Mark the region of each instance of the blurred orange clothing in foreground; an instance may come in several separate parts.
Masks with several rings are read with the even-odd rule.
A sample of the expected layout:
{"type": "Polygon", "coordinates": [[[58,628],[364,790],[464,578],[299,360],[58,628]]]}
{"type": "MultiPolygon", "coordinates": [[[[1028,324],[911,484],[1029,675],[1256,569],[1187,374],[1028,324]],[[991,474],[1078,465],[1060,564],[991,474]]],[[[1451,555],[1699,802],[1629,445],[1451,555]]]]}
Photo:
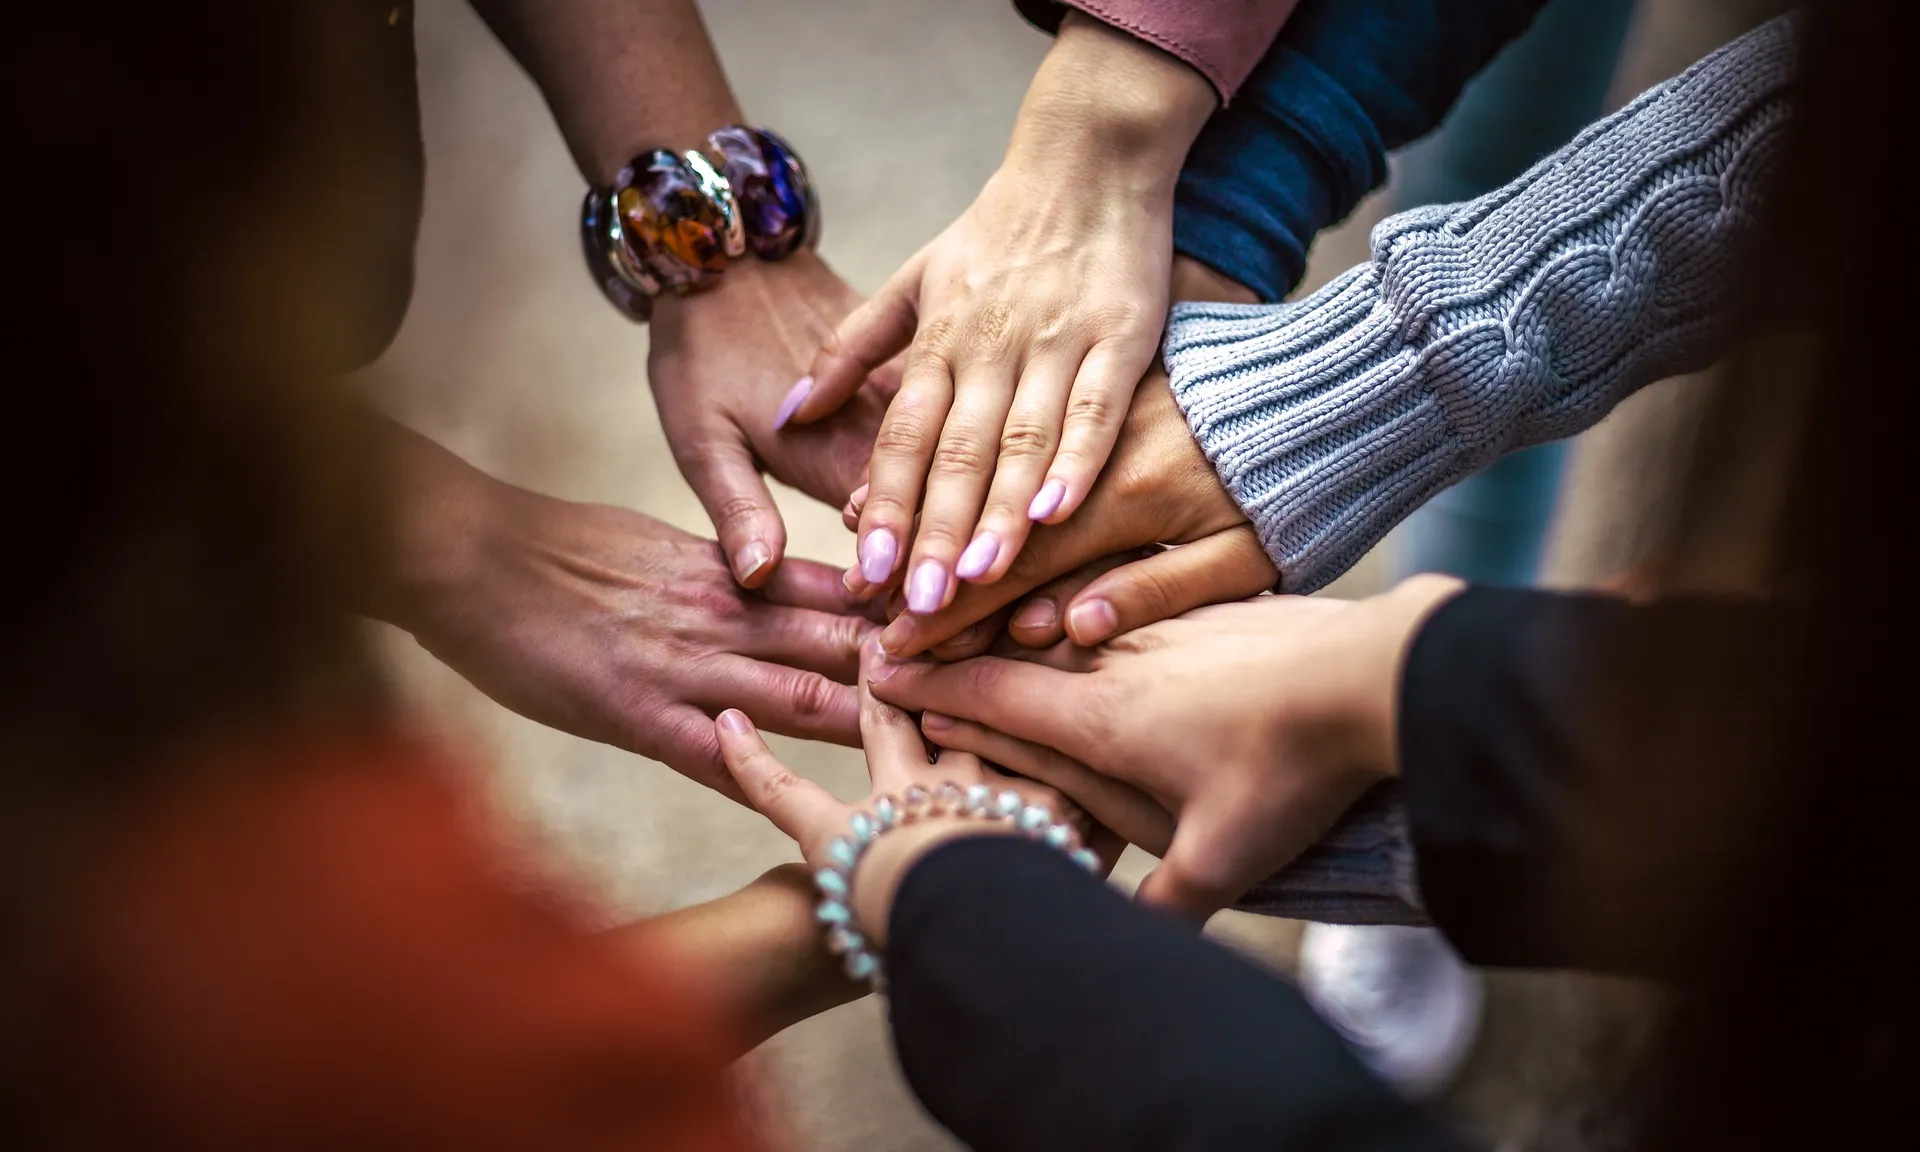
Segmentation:
{"type": "Polygon", "coordinates": [[[117,823],[72,892],[56,939],[47,1064],[63,1129],[86,1145],[197,1148],[322,1148],[653,1149],[706,1152],[754,1146],[724,1083],[721,1032],[695,985],[649,957],[630,933],[614,941],[518,876],[447,758],[396,740],[351,750],[244,766],[181,785],[117,823]]]}

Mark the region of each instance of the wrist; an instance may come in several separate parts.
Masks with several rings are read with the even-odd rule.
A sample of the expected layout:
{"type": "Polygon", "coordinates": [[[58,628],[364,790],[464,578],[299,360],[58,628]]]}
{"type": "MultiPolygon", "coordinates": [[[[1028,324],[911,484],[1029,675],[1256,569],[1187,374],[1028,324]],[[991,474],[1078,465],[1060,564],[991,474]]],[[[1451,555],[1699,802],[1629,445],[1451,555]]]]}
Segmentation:
{"type": "Polygon", "coordinates": [[[1251,289],[1193,257],[1176,253],[1173,259],[1169,301],[1176,303],[1185,302],[1232,303],[1259,304],[1259,296],[1251,289]]]}
{"type": "Polygon", "coordinates": [[[1144,41],[1076,12],[1069,14],[1023,101],[1009,148],[1008,162],[1032,171],[1064,173],[1110,186],[1120,182],[1145,192],[1164,192],[1169,198],[1187,152],[1218,104],[1212,83],[1188,65],[1144,41]]]}
{"type": "Polygon", "coordinates": [[[367,608],[370,615],[416,635],[433,628],[432,622],[464,597],[475,572],[481,568],[489,536],[496,530],[502,494],[513,489],[485,474],[441,446],[397,425],[390,425],[398,499],[393,508],[390,578],[377,602],[367,608]]]}
{"type": "Polygon", "coordinates": [[[804,282],[819,274],[832,274],[816,252],[802,248],[779,262],[748,259],[733,262],[710,288],[685,294],[664,293],[654,300],[650,336],[655,343],[673,340],[682,328],[703,324],[734,324],[743,316],[753,317],[756,323],[762,323],[782,297],[795,293],[804,282]]]}
{"type": "Polygon", "coordinates": [[[1357,759],[1387,775],[1398,775],[1398,721],[1400,690],[1406,659],[1419,632],[1431,615],[1466,588],[1465,582],[1447,575],[1423,574],[1407,578],[1393,588],[1364,602],[1366,639],[1358,647],[1368,654],[1362,670],[1364,688],[1356,697],[1357,707],[1352,717],[1357,759]]]}
{"type": "Polygon", "coordinates": [[[874,944],[884,948],[887,941],[890,915],[901,884],[916,864],[935,848],[955,840],[985,836],[1017,836],[1019,832],[1004,822],[973,819],[962,816],[947,816],[900,827],[877,839],[865,853],[853,877],[850,905],[857,928],[874,944]]]}

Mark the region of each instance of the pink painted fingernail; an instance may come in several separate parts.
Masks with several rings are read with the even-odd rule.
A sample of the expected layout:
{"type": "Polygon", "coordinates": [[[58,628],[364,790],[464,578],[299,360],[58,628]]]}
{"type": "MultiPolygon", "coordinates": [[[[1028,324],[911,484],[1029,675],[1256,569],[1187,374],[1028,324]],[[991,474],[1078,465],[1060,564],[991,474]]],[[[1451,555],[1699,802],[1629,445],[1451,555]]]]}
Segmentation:
{"type": "Polygon", "coordinates": [[[870,584],[882,584],[890,577],[897,559],[898,547],[895,537],[889,529],[881,528],[873,531],[862,541],[860,549],[860,566],[862,574],[870,584]]]}
{"type": "Polygon", "coordinates": [[[727,731],[738,734],[746,734],[752,731],[751,723],[742,712],[732,709],[724,710],[717,719],[720,727],[727,731]]]}
{"type": "Polygon", "coordinates": [[[1032,501],[1029,508],[1029,518],[1033,521],[1042,521],[1053,515],[1063,503],[1066,493],[1065,482],[1056,479],[1048,481],[1032,501]]]}
{"type": "Polygon", "coordinates": [[[800,379],[792,388],[782,402],[777,412],[773,427],[776,432],[785,427],[796,411],[804,402],[812,390],[815,383],[810,375],[800,379]]]}
{"type": "Polygon", "coordinates": [[[972,541],[962,554],[956,566],[956,574],[963,579],[976,579],[983,575],[991,568],[999,553],[1000,544],[996,536],[990,533],[983,533],[972,541]]]}
{"type": "Polygon", "coordinates": [[[1077,643],[1084,645],[1096,644],[1111,636],[1118,626],[1117,613],[1109,601],[1097,598],[1075,604],[1069,609],[1068,616],[1069,627],[1077,643]]]}
{"type": "Polygon", "coordinates": [[[922,716],[922,725],[923,731],[943,731],[951,729],[954,723],[952,719],[946,716],[931,712],[924,712],[922,716]]]}
{"type": "Polygon", "coordinates": [[[948,576],[945,566],[938,561],[929,559],[922,562],[911,575],[908,586],[907,601],[909,611],[919,615],[927,615],[939,610],[947,592],[948,576]]]}

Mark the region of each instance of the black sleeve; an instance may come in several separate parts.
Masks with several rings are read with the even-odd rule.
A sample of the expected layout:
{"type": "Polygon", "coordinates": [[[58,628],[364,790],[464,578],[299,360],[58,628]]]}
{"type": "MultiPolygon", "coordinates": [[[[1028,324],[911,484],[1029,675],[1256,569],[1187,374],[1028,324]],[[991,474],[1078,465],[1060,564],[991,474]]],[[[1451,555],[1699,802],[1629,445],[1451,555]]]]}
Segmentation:
{"type": "Polygon", "coordinates": [[[1465,958],[1480,965],[1577,968],[1645,975],[1675,975],[1686,963],[1679,949],[1693,935],[1686,911],[1706,906],[1702,886],[1723,873],[1721,830],[1737,822],[1741,772],[1760,780],[1785,746],[1801,612],[1752,601],[1690,599],[1644,606],[1604,597],[1474,587],[1445,605],[1423,626],[1408,655],[1401,688],[1399,756],[1421,895],[1428,914],[1465,958]]]}
{"type": "Polygon", "coordinates": [[[994,836],[960,841],[936,848],[905,877],[891,916],[889,967],[892,1029],[905,1077],[929,1112],[971,1148],[987,1151],[1079,1149],[1232,1152],[1238,1149],[1453,1149],[1464,1145],[1370,1075],[1290,985],[1201,937],[1189,927],[1123,897],[1041,844],[994,836]]]}

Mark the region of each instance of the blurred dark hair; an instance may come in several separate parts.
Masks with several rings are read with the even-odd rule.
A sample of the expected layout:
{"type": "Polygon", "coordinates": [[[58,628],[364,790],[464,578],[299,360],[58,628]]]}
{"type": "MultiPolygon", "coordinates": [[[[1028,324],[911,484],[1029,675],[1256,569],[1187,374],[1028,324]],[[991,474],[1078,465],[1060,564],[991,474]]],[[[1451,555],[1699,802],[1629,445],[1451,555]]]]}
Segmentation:
{"type": "MultiPolygon", "coordinates": [[[[212,746],[272,737],[304,724],[381,721],[383,692],[354,622],[343,610],[378,576],[380,535],[367,498],[378,473],[354,429],[361,418],[339,385],[314,368],[327,333],[276,303],[262,285],[299,282],[302,247],[326,241],[301,232],[308,195],[285,165],[325,96],[324,42],[308,42],[277,3],[36,5],[9,16],[5,53],[10,236],[8,354],[13,360],[14,446],[1,463],[14,543],[6,569],[0,685],[0,932],[0,1032],[9,1036],[35,982],[17,970],[33,953],[11,946],[59,912],[57,875],[94,828],[161,774],[212,746]]],[[[0,1043],[0,1061],[20,1055],[0,1043]]]]}
{"type": "MultiPolygon", "coordinates": [[[[1748,263],[1753,318],[1775,334],[1730,359],[1708,411],[1672,544],[1674,567],[1715,568],[1730,545],[1724,522],[1754,494],[1730,490],[1744,471],[1735,458],[1754,446],[1783,451],[1784,500],[1752,580],[1795,606],[1783,619],[1799,661],[1780,756],[1745,762],[1704,752],[1698,779],[1638,803],[1681,805],[1720,865],[1698,893],[1687,948],[1697,981],[1672,1021],[1647,1131],[1649,1148],[1869,1147],[1908,1127],[1905,1091],[1915,1070],[1919,949],[1905,923],[1915,905],[1915,751],[1906,727],[1916,653],[1903,563],[1916,525],[1912,477],[1899,474],[1920,430],[1916,375],[1905,344],[1912,330],[1902,221],[1915,189],[1913,55],[1901,4],[1857,0],[1814,5],[1807,13],[1793,147],[1783,179],[1770,197],[1767,237],[1748,263]]],[[[1764,489],[1766,478],[1747,469],[1745,485],[1764,489]]]]}

